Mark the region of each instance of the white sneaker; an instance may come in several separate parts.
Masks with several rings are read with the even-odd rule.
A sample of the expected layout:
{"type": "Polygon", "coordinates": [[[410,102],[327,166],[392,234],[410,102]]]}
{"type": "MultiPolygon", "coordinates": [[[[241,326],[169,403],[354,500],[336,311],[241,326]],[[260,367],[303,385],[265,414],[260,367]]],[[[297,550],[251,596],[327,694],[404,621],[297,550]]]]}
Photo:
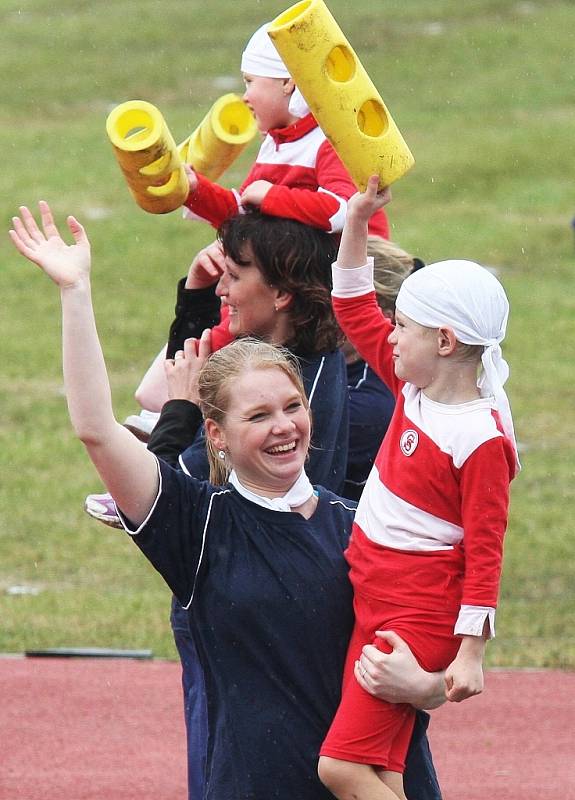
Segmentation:
{"type": "Polygon", "coordinates": [[[103,494],[92,494],[87,496],[85,501],[84,508],[89,515],[107,525],[114,528],[122,529],[123,527],[118,514],[115,503],[112,497],[108,492],[103,494]]]}

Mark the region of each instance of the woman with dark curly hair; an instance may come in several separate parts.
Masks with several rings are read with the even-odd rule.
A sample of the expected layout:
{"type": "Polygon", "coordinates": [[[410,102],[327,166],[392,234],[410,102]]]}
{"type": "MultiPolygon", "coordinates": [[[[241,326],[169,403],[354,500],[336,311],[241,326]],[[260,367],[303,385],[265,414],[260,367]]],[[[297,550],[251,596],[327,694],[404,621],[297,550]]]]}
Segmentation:
{"type": "MultiPolygon", "coordinates": [[[[330,235],[292,220],[265,215],[256,210],[227,219],[218,231],[222,254],[215,259],[211,246],[198,254],[186,278],[179,283],[175,317],[170,332],[166,358],[172,358],[176,351],[182,349],[186,338],[199,336],[205,328],[212,328],[212,348],[217,349],[237,337],[249,335],[289,349],[299,361],[313,416],[313,437],[307,469],[314,481],[337,492],[341,491],[346,471],[348,432],[347,385],[345,361],[339,349],[342,337],[331,308],[331,265],[337,253],[337,243],[330,235]]],[[[202,428],[190,442],[185,412],[179,425],[174,417],[182,411],[173,412],[162,403],[164,410],[159,429],[152,434],[152,443],[162,440],[166,446],[166,436],[173,428],[172,450],[161,454],[179,460],[181,468],[195,475],[206,474],[205,446],[202,428]]]]}
{"type": "MultiPolygon", "coordinates": [[[[264,282],[290,296],[287,304],[274,308],[275,313],[285,309],[286,336],[283,344],[298,353],[312,354],[334,350],[343,339],[331,309],[331,278],[328,267],[337,254],[337,241],[330,235],[289,219],[267,216],[254,209],[245,214],[229,218],[221,226],[219,236],[225,256],[239,268],[254,266],[258,269],[264,282]]],[[[216,293],[225,298],[225,270],[216,293]]],[[[241,327],[234,334],[242,335],[241,327]]]]}

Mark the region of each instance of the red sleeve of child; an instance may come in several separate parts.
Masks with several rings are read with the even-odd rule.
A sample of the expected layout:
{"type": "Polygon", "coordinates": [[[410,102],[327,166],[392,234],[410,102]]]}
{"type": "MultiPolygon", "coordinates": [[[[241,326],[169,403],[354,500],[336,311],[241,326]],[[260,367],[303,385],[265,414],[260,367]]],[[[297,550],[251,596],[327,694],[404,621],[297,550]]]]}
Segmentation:
{"type": "MultiPolygon", "coordinates": [[[[330,142],[326,139],[319,149],[316,164],[316,171],[318,182],[318,186],[337,195],[347,201],[350,197],[354,195],[358,190],[349,173],[330,142]]],[[[387,218],[382,208],[372,216],[368,225],[368,234],[389,238],[389,227],[387,218]]]]}
{"type": "Polygon", "coordinates": [[[375,291],[368,294],[350,298],[343,298],[332,296],[332,303],[337,321],[345,335],[362,358],[388,387],[396,397],[404,384],[396,378],[392,353],[392,347],[388,342],[388,337],[394,325],[383,313],[378,305],[375,291]]]}
{"type": "Polygon", "coordinates": [[[460,472],[460,489],[462,501],[462,518],[464,533],[465,574],[462,601],[464,605],[497,607],[503,549],[503,540],[507,525],[509,505],[509,487],[515,468],[515,456],[505,437],[496,437],[485,442],[473,452],[462,466],[460,472]]]}
{"type": "Polygon", "coordinates": [[[189,209],[196,218],[208,222],[217,229],[225,219],[237,213],[239,209],[239,196],[232,190],[223,187],[211,181],[197,172],[198,188],[189,194],[184,203],[185,207],[189,209]]]}
{"type": "MultiPolygon", "coordinates": [[[[262,213],[290,218],[331,233],[340,233],[343,229],[348,199],[358,191],[349,174],[331,144],[326,139],[318,149],[315,167],[315,174],[318,190],[292,188],[287,185],[275,185],[270,188],[261,206],[262,213]]],[[[369,233],[387,238],[389,234],[387,219],[383,211],[378,211],[371,219],[369,225],[369,233]]]]}

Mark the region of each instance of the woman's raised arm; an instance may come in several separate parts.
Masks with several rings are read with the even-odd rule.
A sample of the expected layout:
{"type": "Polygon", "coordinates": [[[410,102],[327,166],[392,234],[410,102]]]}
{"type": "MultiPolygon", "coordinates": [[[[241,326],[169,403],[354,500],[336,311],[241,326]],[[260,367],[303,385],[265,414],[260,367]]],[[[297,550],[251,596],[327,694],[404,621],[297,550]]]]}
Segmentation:
{"type": "Polygon", "coordinates": [[[20,217],[13,217],[13,229],[8,232],[15,247],[21,254],[40,267],[60,289],[62,308],[63,361],[65,389],[70,417],[76,434],[84,444],[103,481],[119,506],[132,523],[139,525],[146,517],[157,495],[158,475],[154,457],[140,441],[114,419],[108,376],[95,323],[90,290],[90,245],[83,227],[73,216],[68,217],[67,223],[75,244],[66,245],[58,230],[47,202],[40,201],[41,228],[27,207],[20,207],[20,217]]]}

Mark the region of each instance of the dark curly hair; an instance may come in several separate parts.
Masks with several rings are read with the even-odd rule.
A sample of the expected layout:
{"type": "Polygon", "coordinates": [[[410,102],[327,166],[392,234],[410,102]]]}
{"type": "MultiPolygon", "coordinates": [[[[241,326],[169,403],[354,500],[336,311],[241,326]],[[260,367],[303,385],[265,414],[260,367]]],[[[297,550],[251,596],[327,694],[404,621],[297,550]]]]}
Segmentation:
{"type": "Polygon", "coordinates": [[[218,235],[225,253],[240,267],[246,264],[246,245],[250,247],[257,266],[268,284],[292,294],[293,298],[289,310],[294,333],[292,340],[283,344],[298,355],[310,355],[336,349],[342,341],[342,336],[333,313],[331,303],[331,264],[336,260],[338,241],[332,235],[293,220],[266,215],[257,209],[251,209],[244,213],[228,218],[220,227],[218,235]]]}

